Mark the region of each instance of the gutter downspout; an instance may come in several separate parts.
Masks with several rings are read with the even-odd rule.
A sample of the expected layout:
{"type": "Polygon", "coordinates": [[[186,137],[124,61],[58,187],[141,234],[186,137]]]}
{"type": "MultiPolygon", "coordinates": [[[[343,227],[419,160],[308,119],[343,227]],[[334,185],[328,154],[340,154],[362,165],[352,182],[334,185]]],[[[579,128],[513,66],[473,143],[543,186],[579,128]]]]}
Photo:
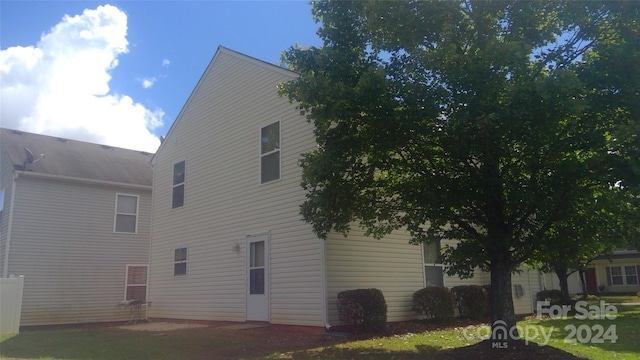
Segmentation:
{"type": "Polygon", "coordinates": [[[324,326],[326,330],[330,329],[328,309],[328,294],[327,273],[326,252],[327,240],[319,240],[322,241],[321,252],[321,278],[322,290],[321,288],[322,296],[322,317],[324,322],[324,326]]]}
{"type": "Polygon", "coordinates": [[[14,172],[14,175],[11,190],[11,194],[9,214],[7,232],[7,237],[5,246],[4,263],[2,274],[2,278],[7,278],[9,274],[8,273],[9,256],[11,239],[12,228],[14,208],[15,197],[16,189],[16,185],[18,174],[14,172]]]}
{"type": "MultiPolygon", "coordinates": [[[[151,281],[151,272],[152,246],[154,215],[153,217],[154,207],[154,194],[153,189],[150,194],[151,202],[150,212],[149,217],[150,217],[149,232],[148,246],[149,246],[148,252],[147,265],[147,277],[146,292],[145,297],[148,304],[146,305],[145,318],[148,322],[149,317],[151,304],[150,297],[151,289],[150,285],[151,281]]],[[[155,154],[151,161],[152,170],[153,170],[155,163],[153,160],[155,158],[155,154]]],[[[152,171],[152,184],[153,184],[155,176],[156,171],[152,171]]]]}

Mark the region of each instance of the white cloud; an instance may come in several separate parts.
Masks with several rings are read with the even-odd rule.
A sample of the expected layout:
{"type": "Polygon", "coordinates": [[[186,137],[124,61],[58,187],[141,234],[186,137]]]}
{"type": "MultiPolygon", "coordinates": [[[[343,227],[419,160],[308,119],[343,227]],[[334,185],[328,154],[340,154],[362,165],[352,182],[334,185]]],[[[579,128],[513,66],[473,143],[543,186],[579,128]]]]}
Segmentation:
{"type": "Polygon", "coordinates": [[[1,118],[3,127],[127,148],[155,152],[160,140],[150,131],[161,125],[164,113],[161,109],[151,110],[136,102],[129,96],[110,92],[109,83],[111,79],[110,72],[118,66],[118,56],[128,51],[126,14],[114,6],[106,5],[92,10],[85,10],[81,15],[67,16],[42,37],[37,45],[26,47],[13,47],[0,51],[0,74],[3,80],[0,85],[1,118]]]}
{"type": "Polygon", "coordinates": [[[166,59],[163,59],[162,64],[163,67],[168,67],[170,64],[170,60],[166,59]]]}
{"type": "Polygon", "coordinates": [[[157,80],[157,78],[153,77],[149,77],[151,78],[146,78],[140,79],[141,84],[143,88],[147,89],[152,87],[155,83],[157,80]]]}

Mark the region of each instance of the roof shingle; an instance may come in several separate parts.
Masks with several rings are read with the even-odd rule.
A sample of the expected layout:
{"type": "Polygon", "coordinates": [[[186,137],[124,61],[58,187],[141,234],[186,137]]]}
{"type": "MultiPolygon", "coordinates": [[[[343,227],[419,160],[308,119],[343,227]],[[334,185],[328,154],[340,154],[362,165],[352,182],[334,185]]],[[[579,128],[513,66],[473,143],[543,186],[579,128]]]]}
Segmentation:
{"type": "Polygon", "coordinates": [[[139,185],[152,186],[152,170],[151,161],[153,154],[103,145],[36,134],[1,128],[0,133],[0,144],[8,156],[15,170],[83,179],[139,185]],[[37,161],[31,164],[26,162],[27,156],[24,148],[30,149],[37,161]],[[44,158],[39,160],[40,154],[44,154],[44,158]]]}

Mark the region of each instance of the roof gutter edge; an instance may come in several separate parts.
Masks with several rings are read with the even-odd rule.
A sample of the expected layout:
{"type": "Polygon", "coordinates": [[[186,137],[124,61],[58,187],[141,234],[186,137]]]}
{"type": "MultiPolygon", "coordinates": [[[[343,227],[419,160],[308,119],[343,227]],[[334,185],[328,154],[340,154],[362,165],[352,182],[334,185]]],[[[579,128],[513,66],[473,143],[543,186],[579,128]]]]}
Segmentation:
{"type": "Polygon", "coordinates": [[[150,185],[135,184],[111,181],[110,181],[82,178],[59,175],[47,174],[34,172],[20,171],[15,171],[16,177],[38,178],[45,179],[49,179],[63,181],[78,182],[87,184],[102,185],[116,186],[120,187],[124,187],[132,189],[147,190],[152,190],[152,186],[150,185]]]}

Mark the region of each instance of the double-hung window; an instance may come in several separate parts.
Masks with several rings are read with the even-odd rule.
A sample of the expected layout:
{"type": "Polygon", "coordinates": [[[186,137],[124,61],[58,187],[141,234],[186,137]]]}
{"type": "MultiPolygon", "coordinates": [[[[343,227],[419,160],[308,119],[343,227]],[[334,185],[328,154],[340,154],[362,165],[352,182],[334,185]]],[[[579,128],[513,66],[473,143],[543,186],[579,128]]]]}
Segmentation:
{"type": "Polygon", "coordinates": [[[611,285],[621,285],[625,286],[628,285],[634,286],[639,284],[639,280],[638,267],[634,265],[628,266],[613,266],[609,267],[609,272],[611,285]]]}
{"type": "Polygon", "coordinates": [[[441,249],[439,240],[427,244],[423,243],[423,256],[424,262],[425,284],[427,286],[444,286],[443,275],[443,265],[441,262],[440,249],[441,249]]]}
{"type": "Polygon", "coordinates": [[[172,201],[172,208],[176,208],[184,206],[185,188],[185,161],[182,161],[175,164],[173,168],[173,178],[172,201]]]}
{"type": "Polygon", "coordinates": [[[0,221],[2,220],[4,204],[5,193],[4,189],[0,189],[0,221]]]}
{"type": "Polygon", "coordinates": [[[280,179],[280,122],[278,121],[262,128],[261,127],[260,164],[260,180],[261,184],[266,183],[280,179]]]}
{"type": "Polygon", "coordinates": [[[119,233],[136,233],[137,229],[138,199],[138,195],[116,194],[116,208],[115,215],[114,232],[119,233]]]}
{"type": "Polygon", "coordinates": [[[142,302],[142,303],[146,303],[147,285],[147,275],[148,265],[127,265],[126,284],[125,300],[129,301],[132,300],[138,300],[142,302]]]}
{"type": "Polygon", "coordinates": [[[187,247],[181,248],[176,248],[174,252],[174,276],[179,276],[186,275],[187,271],[187,247]]]}

